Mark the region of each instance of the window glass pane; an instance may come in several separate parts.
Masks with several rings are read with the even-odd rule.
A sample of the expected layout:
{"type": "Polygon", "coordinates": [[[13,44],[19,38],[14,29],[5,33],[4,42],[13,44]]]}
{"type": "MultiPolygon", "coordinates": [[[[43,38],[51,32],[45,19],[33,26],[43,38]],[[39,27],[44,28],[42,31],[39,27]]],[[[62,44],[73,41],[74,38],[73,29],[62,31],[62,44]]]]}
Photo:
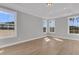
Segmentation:
{"type": "Polygon", "coordinates": [[[12,37],[16,36],[16,25],[15,24],[16,20],[16,16],[15,12],[13,13],[1,10],[0,11],[0,38],[12,37]]]}
{"type": "Polygon", "coordinates": [[[43,20],[43,32],[46,32],[47,30],[47,20],[43,20]]]}
{"type": "Polygon", "coordinates": [[[49,24],[50,32],[54,32],[55,24],[55,20],[49,20],[49,24]]]}
{"type": "Polygon", "coordinates": [[[46,27],[43,27],[43,32],[46,32],[46,27]]]}
{"type": "Polygon", "coordinates": [[[70,18],[69,19],[69,24],[68,22],[69,26],[69,33],[72,33],[79,34],[79,17],[72,17],[70,18]]]}

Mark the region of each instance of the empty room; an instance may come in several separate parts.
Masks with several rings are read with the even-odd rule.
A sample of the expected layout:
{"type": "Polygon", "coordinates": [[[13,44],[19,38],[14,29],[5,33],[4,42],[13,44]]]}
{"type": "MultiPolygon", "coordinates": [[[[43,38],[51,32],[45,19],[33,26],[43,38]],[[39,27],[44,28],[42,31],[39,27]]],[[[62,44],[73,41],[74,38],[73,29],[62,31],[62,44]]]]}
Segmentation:
{"type": "Polygon", "coordinates": [[[0,3],[0,55],[79,55],[79,3],[0,3]]]}

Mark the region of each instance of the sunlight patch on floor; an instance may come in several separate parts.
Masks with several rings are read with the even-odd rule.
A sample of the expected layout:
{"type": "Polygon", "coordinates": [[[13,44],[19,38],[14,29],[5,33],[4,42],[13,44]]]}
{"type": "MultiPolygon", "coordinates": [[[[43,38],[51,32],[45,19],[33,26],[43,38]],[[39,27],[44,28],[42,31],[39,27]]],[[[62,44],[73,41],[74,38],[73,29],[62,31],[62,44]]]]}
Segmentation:
{"type": "Polygon", "coordinates": [[[56,41],[60,41],[63,42],[63,40],[58,38],[52,38],[55,39],[56,41]]]}
{"type": "Polygon", "coordinates": [[[52,40],[47,37],[46,37],[43,39],[47,42],[51,41],[49,40],[52,40]]]}
{"type": "Polygon", "coordinates": [[[5,50],[0,50],[0,53],[3,53],[4,51],[5,50]]]}

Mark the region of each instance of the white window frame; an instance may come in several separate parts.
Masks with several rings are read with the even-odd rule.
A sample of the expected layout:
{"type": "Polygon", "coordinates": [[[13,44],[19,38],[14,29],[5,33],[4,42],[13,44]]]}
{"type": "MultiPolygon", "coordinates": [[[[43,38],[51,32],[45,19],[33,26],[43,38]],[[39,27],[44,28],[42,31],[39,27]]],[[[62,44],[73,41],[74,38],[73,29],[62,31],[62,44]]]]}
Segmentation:
{"type": "Polygon", "coordinates": [[[68,27],[68,34],[71,35],[79,35],[78,33],[70,33],[69,26],[69,19],[75,17],[79,17],[79,16],[70,16],[72,17],[68,17],[68,23],[67,21],[68,27]]]}
{"type": "MultiPolygon", "coordinates": [[[[48,30],[48,20],[46,20],[47,22],[46,32],[43,31],[43,33],[47,34],[48,30]]],[[[44,20],[43,19],[43,21],[44,21],[44,20]]],[[[43,27],[44,27],[44,26],[43,25],[43,27]]]]}
{"type": "Polygon", "coordinates": [[[0,39],[4,39],[9,38],[17,37],[17,12],[14,10],[6,8],[0,7],[0,11],[6,11],[4,12],[14,13],[15,15],[15,20],[16,18],[15,25],[15,35],[11,36],[0,37],[0,39]]]}
{"type": "Polygon", "coordinates": [[[48,21],[48,32],[51,33],[55,33],[56,21],[57,20],[52,20],[55,22],[54,26],[55,24],[54,31],[55,32],[50,32],[50,29],[49,22],[51,19],[48,21]]]}

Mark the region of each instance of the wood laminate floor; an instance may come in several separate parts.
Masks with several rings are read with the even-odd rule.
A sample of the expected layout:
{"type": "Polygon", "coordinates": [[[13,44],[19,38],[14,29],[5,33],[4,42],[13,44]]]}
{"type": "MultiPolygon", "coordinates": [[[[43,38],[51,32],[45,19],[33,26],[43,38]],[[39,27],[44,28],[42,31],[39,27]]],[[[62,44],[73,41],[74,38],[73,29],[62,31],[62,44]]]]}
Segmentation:
{"type": "Polygon", "coordinates": [[[0,49],[0,54],[3,55],[79,55],[79,41],[74,40],[62,39],[50,37],[46,37],[42,38],[34,40],[20,44],[19,44],[12,46],[0,49]]]}

